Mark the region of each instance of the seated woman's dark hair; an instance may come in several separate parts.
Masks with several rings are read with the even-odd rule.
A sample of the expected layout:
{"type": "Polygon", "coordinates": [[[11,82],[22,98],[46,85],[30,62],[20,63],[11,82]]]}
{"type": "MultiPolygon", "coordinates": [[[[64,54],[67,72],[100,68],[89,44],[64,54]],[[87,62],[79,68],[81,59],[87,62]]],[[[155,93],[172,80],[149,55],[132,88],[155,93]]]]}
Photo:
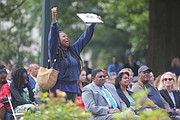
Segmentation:
{"type": "Polygon", "coordinates": [[[115,82],[115,86],[116,88],[120,88],[119,82],[121,81],[124,74],[128,75],[129,77],[129,73],[127,72],[120,72],[116,78],[115,82]]]}
{"type": "MultiPolygon", "coordinates": [[[[23,87],[24,81],[24,73],[28,74],[27,73],[27,70],[25,68],[21,67],[19,68],[17,68],[14,72],[12,78],[13,76],[13,81],[15,86],[20,89],[23,87]]],[[[28,77],[27,78],[28,80],[28,77]]]]}

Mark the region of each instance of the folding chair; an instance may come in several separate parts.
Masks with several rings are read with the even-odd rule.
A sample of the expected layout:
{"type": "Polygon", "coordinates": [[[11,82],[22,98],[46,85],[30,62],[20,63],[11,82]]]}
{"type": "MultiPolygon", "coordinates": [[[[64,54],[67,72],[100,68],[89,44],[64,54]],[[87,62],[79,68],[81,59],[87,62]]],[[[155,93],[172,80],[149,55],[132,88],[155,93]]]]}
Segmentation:
{"type": "Polygon", "coordinates": [[[15,113],[14,109],[12,105],[11,98],[10,96],[6,97],[8,98],[8,101],[12,110],[13,115],[14,119],[14,120],[18,120],[20,118],[24,116],[24,113],[15,113]]]}

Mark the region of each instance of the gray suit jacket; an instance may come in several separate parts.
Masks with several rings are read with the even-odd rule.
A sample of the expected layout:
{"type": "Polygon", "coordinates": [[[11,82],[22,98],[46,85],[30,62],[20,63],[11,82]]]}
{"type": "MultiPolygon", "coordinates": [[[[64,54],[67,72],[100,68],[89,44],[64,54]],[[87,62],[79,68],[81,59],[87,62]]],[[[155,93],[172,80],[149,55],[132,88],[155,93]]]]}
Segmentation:
{"type": "MultiPolygon", "coordinates": [[[[93,117],[94,120],[110,120],[112,119],[112,115],[107,113],[107,112],[109,109],[109,105],[106,99],[105,100],[105,96],[98,86],[94,83],[93,82],[83,88],[82,97],[82,99],[84,103],[86,110],[92,113],[93,117]]],[[[122,107],[126,107],[125,103],[124,103],[118,95],[114,86],[115,85],[113,85],[109,83],[105,83],[104,85],[105,87],[111,94],[115,100],[119,109],[121,110],[122,107]]]]}

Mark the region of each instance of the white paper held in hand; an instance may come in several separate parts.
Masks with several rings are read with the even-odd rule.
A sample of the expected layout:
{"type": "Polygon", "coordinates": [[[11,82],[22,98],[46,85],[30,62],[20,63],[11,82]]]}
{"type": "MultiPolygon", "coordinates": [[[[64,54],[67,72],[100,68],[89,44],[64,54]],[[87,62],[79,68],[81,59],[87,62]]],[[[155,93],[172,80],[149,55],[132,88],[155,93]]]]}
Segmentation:
{"type": "Polygon", "coordinates": [[[98,15],[91,13],[77,13],[77,16],[81,19],[86,23],[88,24],[91,23],[103,23],[103,21],[96,16],[98,15]]]}

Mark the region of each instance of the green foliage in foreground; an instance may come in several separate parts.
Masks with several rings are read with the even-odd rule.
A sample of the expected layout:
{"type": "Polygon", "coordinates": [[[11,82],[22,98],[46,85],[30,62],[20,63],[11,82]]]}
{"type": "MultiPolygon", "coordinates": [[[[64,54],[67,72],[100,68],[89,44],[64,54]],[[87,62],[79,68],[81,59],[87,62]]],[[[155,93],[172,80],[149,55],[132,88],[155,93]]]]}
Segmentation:
{"type": "MultiPolygon", "coordinates": [[[[167,113],[165,112],[160,109],[153,109],[155,110],[146,109],[142,110],[138,116],[138,119],[136,117],[134,111],[133,111],[129,109],[123,112],[114,114],[114,116],[115,120],[166,120],[170,120],[170,119],[167,113]]],[[[134,94],[133,97],[135,99],[136,103],[135,105],[136,109],[137,110],[142,108],[146,106],[152,106],[152,101],[150,101],[144,102],[143,99],[144,96],[148,96],[147,95],[149,91],[147,91],[149,90],[145,91],[144,90],[134,94]]]]}
{"type": "MultiPolygon", "coordinates": [[[[53,97],[53,95],[51,93],[48,98],[48,93],[44,93],[41,95],[41,99],[43,102],[41,105],[36,108],[34,108],[34,112],[32,111],[27,111],[23,119],[26,120],[26,119],[31,120],[75,120],[88,120],[88,119],[91,114],[92,113],[86,112],[85,111],[85,110],[76,106],[76,104],[71,101],[65,102],[65,98],[66,96],[64,92],[58,91],[57,92],[58,97],[53,97]]],[[[133,111],[129,109],[125,109],[127,110],[123,110],[123,112],[114,114],[113,116],[115,120],[159,120],[170,120],[167,113],[166,113],[160,109],[151,110],[145,109],[137,116],[134,111],[133,111]]],[[[142,97],[148,94],[148,91],[141,91],[137,93],[133,95],[133,96],[136,101],[136,109],[139,109],[146,105],[149,106],[153,103],[151,102],[144,102],[142,97]]]]}
{"type": "Polygon", "coordinates": [[[51,94],[48,98],[48,93],[44,93],[41,95],[43,103],[39,106],[36,108],[34,108],[34,112],[30,111],[26,112],[26,113],[23,119],[26,120],[87,120],[88,118],[91,114],[89,112],[85,112],[85,110],[76,106],[76,104],[71,101],[65,102],[65,97],[63,92],[59,92],[59,93],[58,97],[53,97],[51,94]]]}

